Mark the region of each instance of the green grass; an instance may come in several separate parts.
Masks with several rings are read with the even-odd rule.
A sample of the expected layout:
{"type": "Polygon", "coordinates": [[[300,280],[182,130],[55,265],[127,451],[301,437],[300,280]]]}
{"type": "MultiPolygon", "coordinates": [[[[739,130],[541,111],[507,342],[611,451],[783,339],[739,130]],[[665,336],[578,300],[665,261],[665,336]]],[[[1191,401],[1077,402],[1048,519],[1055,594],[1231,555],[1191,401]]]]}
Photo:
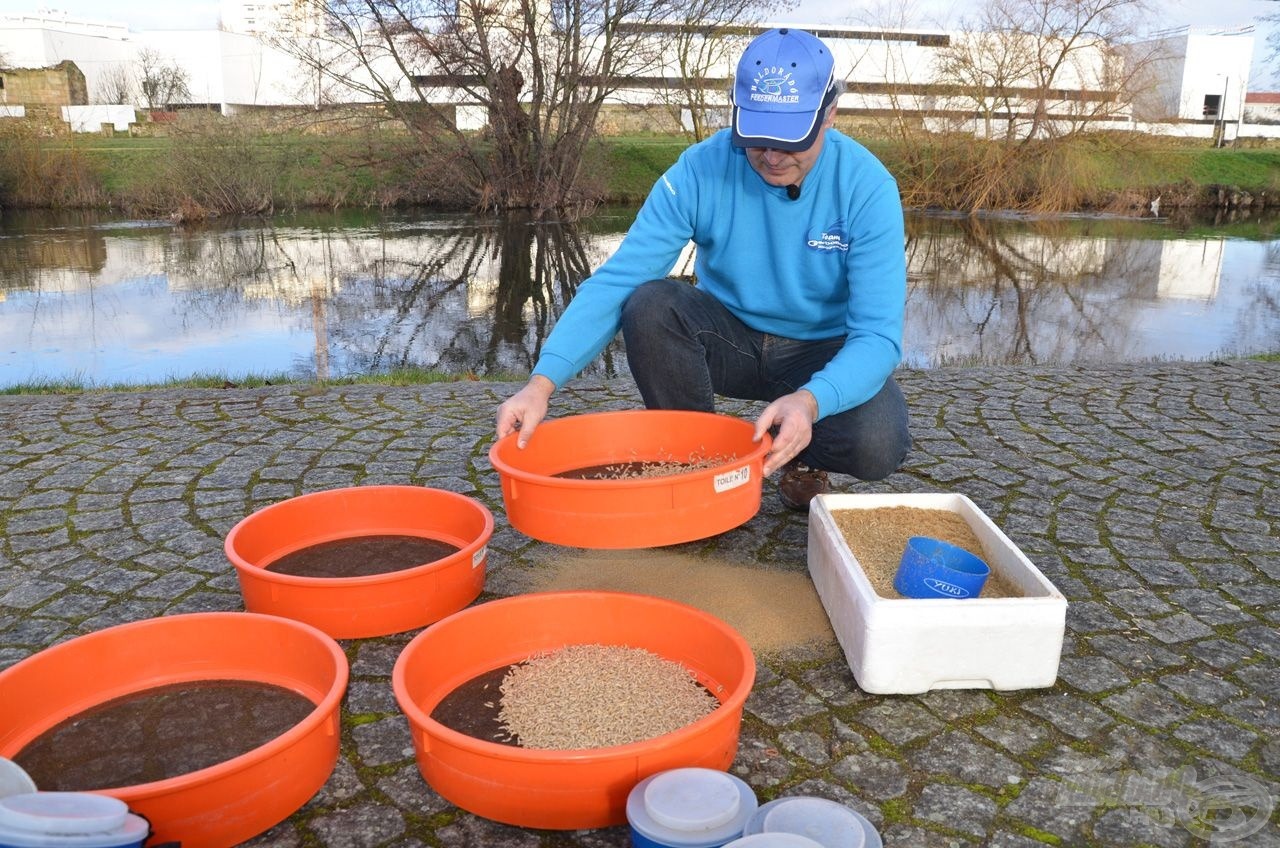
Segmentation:
{"type": "Polygon", "coordinates": [[[407,368],[371,375],[358,375],[320,380],[291,377],[285,374],[267,375],[222,375],[205,373],[183,378],[172,378],[157,382],[133,384],[125,383],[100,384],[76,379],[37,381],[20,384],[0,389],[0,395],[57,395],[102,392],[177,389],[203,389],[258,388],[267,386],[290,385],[309,392],[317,392],[333,386],[357,385],[410,386],[463,381],[514,382],[527,380],[527,375],[500,373],[486,375],[446,373],[433,370],[407,368]]]}
{"type": "MultiPolygon", "coordinates": [[[[43,152],[49,176],[66,173],[74,163],[86,165],[88,183],[49,199],[52,204],[78,202],[145,209],[184,189],[173,182],[209,181],[233,187],[251,177],[271,195],[277,210],[312,207],[360,207],[430,203],[431,194],[414,171],[425,161],[407,135],[392,131],[324,135],[298,132],[251,133],[244,125],[212,122],[206,131],[170,138],[80,136],[23,140],[43,152]]],[[[1233,185],[1256,194],[1265,191],[1280,196],[1280,149],[1215,149],[1202,142],[1101,137],[1075,144],[1063,155],[1097,202],[1115,194],[1195,196],[1206,185],[1233,185]]],[[[681,136],[633,135],[605,137],[583,160],[586,183],[603,188],[606,203],[638,204],[689,143],[681,136]]],[[[860,139],[888,164],[904,161],[912,143],[858,135],[860,139]]],[[[12,205],[37,205],[49,180],[36,176],[23,192],[9,199],[12,205]]],[[[905,191],[913,188],[905,173],[899,177],[905,191]]],[[[7,182],[0,172],[0,192],[7,182]]]]}
{"type": "Polygon", "coordinates": [[[660,137],[646,138],[620,137],[605,140],[604,144],[610,202],[623,203],[643,202],[653,184],[676,160],[680,154],[689,144],[683,139],[660,137]]]}
{"type": "MultiPolygon", "coordinates": [[[[0,396],[35,395],[58,395],[177,389],[225,389],[258,388],[270,386],[292,386],[304,394],[319,393],[330,387],[357,385],[400,387],[466,381],[493,382],[525,382],[529,375],[503,372],[481,375],[470,373],[449,373],[426,369],[405,368],[388,372],[369,375],[355,375],[324,380],[293,377],[286,374],[266,375],[223,375],[207,373],[155,382],[98,384],[73,378],[68,379],[36,381],[0,388],[0,396]]],[[[1280,362],[1280,351],[1247,356],[1243,359],[1267,362],[1280,362]]],[[[938,367],[963,367],[986,364],[979,362],[951,362],[938,367]]],[[[1215,356],[1208,359],[1231,359],[1231,356],[1215,356]]],[[[878,740],[872,740],[873,749],[878,740]]]]}

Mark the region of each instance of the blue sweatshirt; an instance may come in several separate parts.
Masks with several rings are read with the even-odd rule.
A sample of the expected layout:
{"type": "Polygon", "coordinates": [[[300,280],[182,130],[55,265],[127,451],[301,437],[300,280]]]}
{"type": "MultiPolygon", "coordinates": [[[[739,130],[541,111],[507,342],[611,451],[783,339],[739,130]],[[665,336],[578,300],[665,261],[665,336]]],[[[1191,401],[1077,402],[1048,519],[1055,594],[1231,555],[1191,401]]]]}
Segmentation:
{"type": "Polygon", "coordinates": [[[623,303],[639,284],[667,276],[688,240],[695,242],[697,286],[713,295],[750,328],[764,333],[801,340],[845,336],[845,345],[804,387],[817,398],[819,419],[858,406],[877,394],[900,360],[906,282],[903,214],[895,180],[869,151],[837,130],[829,129],[817,161],[804,179],[799,198],[790,200],[784,188],[771,186],[751,167],[743,150],[732,147],[729,129],[687,149],[655,185],[617,251],[582,283],[547,339],[533,373],[546,377],[559,387],[588,364],[617,335],[623,303]]]}

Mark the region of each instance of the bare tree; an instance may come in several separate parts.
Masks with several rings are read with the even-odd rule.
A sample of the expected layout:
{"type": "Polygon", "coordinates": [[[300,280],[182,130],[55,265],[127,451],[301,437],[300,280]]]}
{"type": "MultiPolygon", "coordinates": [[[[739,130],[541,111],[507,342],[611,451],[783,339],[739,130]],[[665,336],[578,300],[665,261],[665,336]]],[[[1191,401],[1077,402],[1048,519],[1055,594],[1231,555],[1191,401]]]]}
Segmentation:
{"type": "Polygon", "coordinates": [[[586,183],[583,170],[602,106],[624,77],[652,73],[663,45],[643,32],[645,26],[684,20],[685,10],[680,0],[364,0],[303,0],[298,6],[303,15],[323,20],[304,37],[293,35],[276,40],[311,74],[341,86],[346,100],[361,97],[379,105],[409,130],[432,169],[447,171],[451,181],[464,187],[477,208],[490,210],[528,208],[537,216],[586,210],[595,202],[598,191],[586,183]],[[458,127],[455,110],[475,106],[488,118],[479,135],[458,127]]]}
{"type": "MultiPolygon", "coordinates": [[[[1259,21],[1271,25],[1273,28],[1266,38],[1265,42],[1268,53],[1268,59],[1270,63],[1271,77],[1273,81],[1280,82],[1280,10],[1260,17],[1259,21]]],[[[1279,6],[1280,0],[1271,0],[1279,6]]],[[[0,56],[0,66],[4,65],[0,56]]]]}
{"type": "Polygon", "coordinates": [[[927,79],[902,82],[886,75],[890,97],[911,97],[915,121],[880,119],[897,139],[892,163],[906,203],[968,210],[1007,208],[1047,212],[1078,208],[1085,203],[1128,203],[1128,198],[1105,199],[1097,189],[1095,152],[1101,147],[1138,147],[1144,139],[1137,133],[1114,132],[1132,127],[1135,96],[1153,81],[1153,69],[1167,45],[1133,41],[1146,0],[986,0],[976,16],[961,20],[960,29],[938,36],[927,79]]]}
{"type": "Polygon", "coordinates": [[[938,66],[938,83],[958,85],[956,93],[984,122],[989,133],[997,113],[1006,120],[1006,139],[1024,144],[1036,138],[1061,136],[1084,131],[1090,122],[1127,115],[1137,85],[1156,55],[1157,47],[1151,44],[1144,51],[1131,43],[1140,15],[1147,10],[1146,0],[987,0],[976,20],[963,22],[964,34],[945,48],[938,66]]]}
{"type": "Polygon", "coordinates": [[[126,105],[134,103],[135,82],[132,70],[127,63],[117,62],[105,66],[99,73],[95,84],[94,101],[101,104],[126,105]]]}
{"type": "Polygon", "coordinates": [[[145,48],[138,53],[137,63],[138,71],[138,86],[147,109],[167,108],[172,103],[185,101],[190,99],[189,78],[187,72],[171,59],[150,48],[145,48]]]}
{"type": "Polygon", "coordinates": [[[651,27],[650,33],[667,44],[663,79],[656,89],[678,123],[695,143],[709,136],[721,123],[713,117],[716,110],[726,111],[728,81],[715,73],[733,68],[736,60],[754,33],[754,25],[767,16],[794,8],[797,0],[688,0],[678,20],[671,25],[651,27]]]}

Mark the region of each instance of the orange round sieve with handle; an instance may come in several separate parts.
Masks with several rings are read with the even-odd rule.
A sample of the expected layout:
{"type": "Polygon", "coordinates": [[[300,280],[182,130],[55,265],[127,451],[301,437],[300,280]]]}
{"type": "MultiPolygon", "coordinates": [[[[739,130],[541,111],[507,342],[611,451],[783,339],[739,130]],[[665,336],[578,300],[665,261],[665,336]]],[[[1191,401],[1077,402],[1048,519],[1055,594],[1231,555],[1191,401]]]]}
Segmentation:
{"type": "Polygon", "coordinates": [[[246,610],[284,616],[312,624],[335,638],[358,638],[392,634],[421,627],[465,607],[478,596],[483,587],[487,562],[487,544],[494,527],[493,516],[482,503],[457,493],[419,486],[386,485],[341,488],[307,494],[265,507],[237,523],[225,538],[225,553],[237,571],[246,610]],[[329,578],[289,574],[270,570],[270,565],[290,553],[328,542],[377,536],[415,536],[456,546],[457,552],[415,567],[362,576],[329,578]]]}
{"type": "Polygon", "coordinates": [[[248,613],[215,612],[165,616],[111,627],[52,646],[0,672],[0,756],[13,758],[29,743],[64,720],[121,697],[158,687],[203,681],[245,681],[277,685],[301,694],[317,706],[288,731],[252,750],[209,767],[162,780],[125,787],[92,789],[117,798],[150,821],[154,831],[149,843],[179,842],[186,848],[226,848],[264,832],[302,807],[326,782],[339,756],[339,707],[350,674],[346,658],[337,642],[312,626],[284,618],[248,613]]]}
{"type": "Polygon", "coordinates": [[[444,618],[413,639],[398,658],[393,671],[393,691],[411,726],[418,765],[423,777],[439,794],[466,811],[504,823],[534,828],[563,829],[595,828],[625,823],[627,794],[645,776],[686,765],[726,770],[736,756],[743,706],[755,679],[755,662],[748,643],[730,625],[694,607],[655,597],[627,593],[570,591],[527,594],[485,603],[444,618]],[[617,645],[641,648],[684,665],[721,703],[709,714],[673,732],[625,745],[579,750],[537,750],[489,742],[455,731],[430,717],[444,696],[478,675],[566,646],[584,644],[617,645]]]}
{"type": "Polygon", "coordinates": [[[771,446],[770,435],[755,443],[753,422],[705,411],[627,410],[579,415],[542,422],[524,449],[518,448],[518,432],[496,440],[489,453],[491,464],[499,472],[508,520],[518,531],[541,541],[584,548],[638,548],[668,545],[709,537],[743,524],[760,510],[763,461],[771,446]],[[589,468],[632,465],[637,463],[686,464],[690,469],[660,476],[624,476],[612,479],[578,479],[562,475],[589,468]]]}

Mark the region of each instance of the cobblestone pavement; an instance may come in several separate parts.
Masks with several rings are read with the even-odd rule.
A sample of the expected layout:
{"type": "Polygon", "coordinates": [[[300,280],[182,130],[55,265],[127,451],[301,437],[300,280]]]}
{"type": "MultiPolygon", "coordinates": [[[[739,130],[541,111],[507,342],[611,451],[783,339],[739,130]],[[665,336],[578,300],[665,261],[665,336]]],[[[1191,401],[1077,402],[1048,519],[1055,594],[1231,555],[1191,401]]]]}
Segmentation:
{"type": "MultiPolygon", "coordinates": [[[[787,794],[818,794],[849,803],[876,823],[890,846],[1200,845],[1216,826],[1221,842],[1279,846],[1280,745],[1280,364],[1234,361],[1097,368],[979,368],[905,372],[901,379],[913,412],[914,450],[902,472],[874,486],[837,478],[845,491],[961,492],[973,499],[1071,600],[1059,679],[1053,688],[1007,692],[949,690],[918,696],[872,696],[859,690],[842,656],[763,662],[745,713],[739,756],[733,767],[764,800],[787,794]],[[1216,825],[1195,815],[1217,809],[1216,825]]],[[[225,534],[241,517],[278,500],[322,489],[361,484],[421,484],[476,496],[497,519],[484,600],[512,593],[519,573],[557,550],[513,531],[505,520],[498,478],[487,461],[494,407],[515,385],[463,382],[420,387],[282,387],[0,398],[0,668],[57,642],[122,622],[185,612],[242,609],[237,581],[221,550],[225,534]]],[[[507,827],[462,812],[431,791],[416,770],[408,727],[390,692],[390,668],[409,635],[343,642],[353,670],[343,712],[342,756],[329,783],[290,819],[252,841],[254,846],[626,846],[626,828],[564,833],[507,827]]],[[[807,519],[781,509],[768,483],[761,512],[742,527],[680,552],[804,571],[807,519]]],[[[556,399],[554,415],[638,405],[630,382],[578,381],[556,399]]]]}

